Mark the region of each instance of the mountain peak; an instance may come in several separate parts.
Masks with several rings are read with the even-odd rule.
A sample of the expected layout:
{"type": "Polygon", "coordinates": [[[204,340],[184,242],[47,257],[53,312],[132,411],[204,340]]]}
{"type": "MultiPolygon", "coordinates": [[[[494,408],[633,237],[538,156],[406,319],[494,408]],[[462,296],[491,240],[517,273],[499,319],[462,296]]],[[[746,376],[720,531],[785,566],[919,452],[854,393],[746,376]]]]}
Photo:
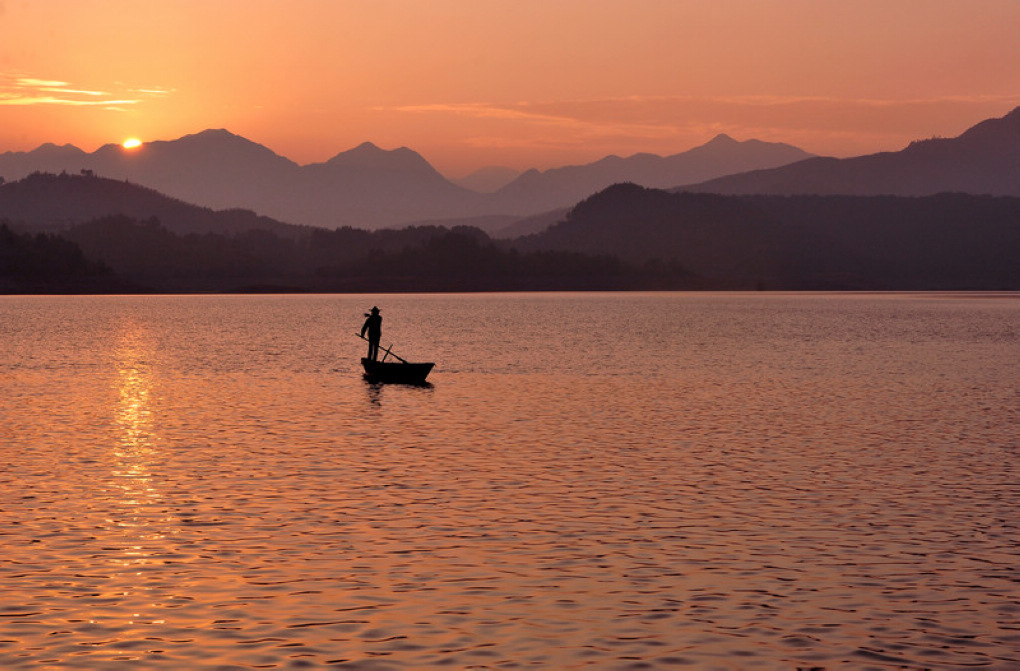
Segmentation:
{"type": "Polygon", "coordinates": [[[1002,120],[1007,120],[1011,123],[1015,123],[1020,124],[1020,105],[1004,116],[1002,120]]]}
{"type": "Polygon", "coordinates": [[[240,137],[224,128],[214,129],[210,128],[191,135],[194,136],[203,137],[240,137]]]}
{"type": "Polygon", "coordinates": [[[249,170],[253,166],[263,162],[277,164],[281,166],[294,166],[293,162],[277,154],[267,147],[222,128],[218,129],[207,129],[197,133],[186,135],[174,141],[157,141],[145,144],[150,145],[150,151],[155,150],[161,153],[161,161],[173,160],[171,156],[178,160],[189,161],[193,160],[212,161],[218,164],[227,165],[236,164],[241,171],[249,170]]]}
{"type": "Polygon", "coordinates": [[[416,152],[406,147],[389,150],[383,149],[371,142],[366,141],[354,148],[340,153],[325,163],[334,167],[344,167],[364,169],[400,169],[425,170],[432,171],[431,167],[425,159],[416,152]]]}
{"type": "Polygon", "coordinates": [[[47,155],[52,156],[84,154],[83,150],[71,144],[58,145],[54,143],[48,142],[41,145],[30,153],[38,155],[47,155]]]}
{"type": "Polygon", "coordinates": [[[183,136],[176,141],[177,142],[188,144],[193,143],[229,143],[256,145],[258,144],[243,137],[233,133],[226,129],[221,128],[219,129],[207,129],[200,132],[183,136]]]}
{"type": "Polygon", "coordinates": [[[987,119],[971,127],[961,135],[959,139],[989,139],[995,141],[1011,138],[1015,139],[1020,138],[1020,107],[1017,107],[1007,114],[1000,118],[987,119]]]}
{"type": "Polygon", "coordinates": [[[1020,196],[1017,178],[1020,168],[1020,107],[1002,117],[983,120],[956,137],[917,140],[899,152],[884,152],[843,159],[814,158],[771,169],[749,171],[691,185],[687,190],[729,194],[814,195],[903,196],[927,196],[942,192],[957,192],[1003,196],[1020,196]]]}
{"type": "Polygon", "coordinates": [[[739,142],[727,134],[723,133],[720,133],[707,143],[706,142],[706,146],[711,145],[726,145],[739,144],[739,142]]]}

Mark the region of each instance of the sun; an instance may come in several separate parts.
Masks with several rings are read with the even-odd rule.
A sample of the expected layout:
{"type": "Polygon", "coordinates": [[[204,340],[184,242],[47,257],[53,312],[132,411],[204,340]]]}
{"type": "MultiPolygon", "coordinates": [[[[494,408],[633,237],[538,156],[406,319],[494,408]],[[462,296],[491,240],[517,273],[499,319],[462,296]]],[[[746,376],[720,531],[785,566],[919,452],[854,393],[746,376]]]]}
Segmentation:
{"type": "Polygon", "coordinates": [[[142,140],[135,138],[129,138],[122,143],[123,148],[128,149],[133,149],[138,147],[142,145],[142,140]]]}

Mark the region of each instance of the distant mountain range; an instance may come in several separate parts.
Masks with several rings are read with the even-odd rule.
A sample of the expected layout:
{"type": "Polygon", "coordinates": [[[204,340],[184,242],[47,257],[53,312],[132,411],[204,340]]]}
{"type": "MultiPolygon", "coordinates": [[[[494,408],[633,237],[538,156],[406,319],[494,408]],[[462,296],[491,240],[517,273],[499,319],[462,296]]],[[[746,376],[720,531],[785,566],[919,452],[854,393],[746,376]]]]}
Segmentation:
{"type": "Polygon", "coordinates": [[[937,138],[914,142],[903,150],[843,159],[816,157],[772,169],[758,170],[719,178],[685,187],[681,190],[723,194],[822,195],[881,195],[922,196],[945,192],[954,192],[1009,196],[1020,196],[1020,106],[1003,117],[980,122],[956,138],[937,138]]]}
{"type": "MultiPolygon", "coordinates": [[[[370,229],[427,221],[508,216],[525,217],[568,206],[616,182],[633,182],[648,186],[673,186],[756,168],[772,167],[811,156],[793,146],[755,141],[738,142],[723,135],[690,151],[667,157],[641,154],[628,158],[608,157],[590,165],[561,168],[544,172],[529,171],[494,193],[481,193],[448,181],[417,153],[407,148],[386,151],[368,142],[324,162],[301,166],[261,145],[221,129],[209,130],[170,141],[153,141],[131,150],[111,143],[89,154],[74,146],[46,144],[32,151],[0,153],[0,176],[11,182],[38,171],[53,173],[91,171],[93,175],[140,184],[181,200],[214,209],[244,208],[284,222],[331,228],[349,226],[370,229]]],[[[507,172],[475,176],[491,186],[506,178],[507,172]]]]}
{"type": "Polygon", "coordinates": [[[366,228],[400,224],[415,219],[473,215],[481,211],[477,204],[482,196],[449,182],[416,153],[408,149],[385,151],[367,142],[326,162],[301,166],[260,145],[224,130],[210,130],[171,141],[151,142],[133,150],[116,145],[106,145],[89,155],[71,146],[45,145],[32,152],[0,154],[0,175],[10,180],[40,169],[54,174],[64,171],[75,174],[87,169],[96,175],[140,184],[181,200],[214,209],[245,208],[282,221],[328,227],[348,225],[366,228]]]}
{"type": "Polygon", "coordinates": [[[506,208],[517,206],[522,213],[539,213],[573,204],[613,184],[632,183],[651,188],[670,188],[712,178],[756,169],[778,167],[814,156],[788,144],[763,142],[758,140],[738,141],[722,133],[709,142],[686,152],[664,157],[651,154],[637,154],[628,158],[610,156],[591,164],[558,168],[545,171],[529,170],[496,193],[495,198],[506,208]]]}

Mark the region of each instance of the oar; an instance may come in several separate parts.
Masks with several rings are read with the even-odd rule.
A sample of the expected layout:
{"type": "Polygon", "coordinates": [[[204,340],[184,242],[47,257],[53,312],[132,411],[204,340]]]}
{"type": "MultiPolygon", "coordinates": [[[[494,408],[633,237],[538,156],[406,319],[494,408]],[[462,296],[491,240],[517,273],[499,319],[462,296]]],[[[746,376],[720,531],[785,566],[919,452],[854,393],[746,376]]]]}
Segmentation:
{"type": "MultiPolygon", "coordinates": [[[[403,363],[407,364],[409,362],[394,353],[388,348],[383,347],[382,349],[388,354],[386,355],[391,355],[403,363]]],[[[366,341],[369,341],[369,339],[360,334],[355,334],[360,338],[366,341]]]]}

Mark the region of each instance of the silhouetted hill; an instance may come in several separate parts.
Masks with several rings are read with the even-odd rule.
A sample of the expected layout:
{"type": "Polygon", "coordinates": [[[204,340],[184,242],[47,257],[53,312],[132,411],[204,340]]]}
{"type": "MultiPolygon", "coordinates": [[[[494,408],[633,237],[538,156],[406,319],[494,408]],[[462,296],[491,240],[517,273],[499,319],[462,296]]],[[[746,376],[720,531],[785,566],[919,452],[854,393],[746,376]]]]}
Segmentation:
{"type": "Polygon", "coordinates": [[[537,213],[569,206],[613,184],[632,183],[655,188],[670,188],[697,181],[754,169],[781,166],[808,158],[810,154],[788,144],[763,142],[757,140],[737,141],[726,135],[719,135],[709,142],[685,152],[665,157],[651,154],[637,154],[628,158],[609,156],[591,164],[556,168],[542,172],[530,170],[495,194],[504,208],[516,207],[515,211],[537,213]]]}
{"type": "Polygon", "coordinates": [[[956,138],[916,141],[901,151],[881,153],[847,159],[813,158],[782,167],[728,176],[685,187],[681,190],[731,194],[897,195],[919,196],[950,192],[1012,196],[1020,196],[1020,107],[1001,118],[983,121],[956,138]]]}
{"type": "Polygon", "coordinates": [[[775,275],[776,256],[771,249],[777,223],[768,219],[760,210],[738,199],[706,194],[676,194],[631,184],[619,184],[611,187],[581,202],[569,212],[565,220],[536,235],[519,238],[512,244],[523,251],[546,250],[566,250],[588,254],[611,254],[632,262],[644,262],[655,259],[666,261],[674,260],[681,266],[701,276],[749,281],[775,275]]]}
{"type": "Polygon", "coordinates": [[[34,231],[55,230],[101,217],[120,214],[139,219],[157,218],[168,230],[182,233],[205,232],[234,233],[256,229],[272,230],[284,235],[299,235],[303,228],[281,223],[246,210],[229,210],[217,211],[192,205],[166,196],[148,188],[126,182],[86,175],[59,175],[36,173],[18,181],[0,184],[0,219],[8,220],[20,229],[34,231]]]}
{"type": "Polygon", "coordinates": [[[727,281],[746,287],[793,289],[1020,289],[1020,199],[948,194],[919,198],[889,197],[736,197],[705,193],[673,193],[630,185],[616,185],[578,204],[562,222],[539,234],[518,239],[513,244],[522,251],[566,250],[588,254],[613,254],[629,262],[667,261],[710,280],[727,281]]]}
{"type": "Polygon", "coordinates": [[[364,143],[354,149],[339,154],[328,161],[303,167],[296,187],[287,195],[286,202],[281,208],[290,214],[290,220],[304,222],[323,227],[352,226],[372,229],[419,220],[476,216],[485,213],[482,196],[449,182],[422,157],[408,148],[384,150],[370,143],[364,143]]]}
{"type": "Polygon", "coordinates": [[[10,152],[0,156],[0,176],[15,180],[37,171],[78,174],[83,168],[100,176],[140,183],[169,196],[214,209],[246,208],[281,221],[330,228],[347,225],[370,229],[397,226],[424,220],[445,220],[502,215],[526,216],[568,206],[612,183],[628,179],[654,186],[671,186],[720,174],[795,160],[807,155],[791,147],[750,141],[739,143],[722,136],[700,148],[668,158],[644,154],[626,159],[610,157],[594,164],[525,175],[498,193],[482,194],[452,183],[436,171],[423,157],[406,147],[388,151],[366,142],[325,162],[300,166],[262,146],[222,129],[205,131],[170,141],[153,141],[133,149],[108,144],[90,155],[73,147],[45,145],[31,152],[10,152]]]}
{"type": "Polygon", "coordinates": [[[69,145],[57,148],[47,144],[31,152],[10,152],[0,156],[0,175],[9,180],[20,179],[34,172],[68,173],[77,174],[82,170],[89,170],[99,176],[141,184],[178,199],[216,209],[244,207],[261,211],[259,205],[276,201],[274,194],[296,180],[299,166],[262,146],[221,129],[205,131],[170,141],[153,141],[131,150],[115,144],[106,145],[89,154],[69,145]]]}
{"type": "Polygon", "coordinates": [[[93,153],[91,164],[86,166],[98,175],[142,184],[179,199],[215,209],[242,208],[252,209],[268,216],[275,216],[265,206],[275,202],[275,194],[298,179],[299,166],[265,147],[219,128],[185,136],[173,141],[154,141],[133,149],[125,149],[119,145],[106,145],[93,153]]]}
{"type": "Polygon", "coordinates": [[[50,143],[46,143],[29,152],[7,152],[0,154],[0,176],[7,180],[17,180],[35,172],[58,172],[69,169],[68,166],[77,166],[72,169],[76,172],[81,169],[90,159],[88,154],[75,146],[68,144],[60,146],[50,143]]]}
{"type": "Polygon", "coordinates": [[[45,145],[31,152],[11,153],[0,156],[0,175],[8,179],[19,179],[35,171],[77,173],[87,169],[99,176],[142,184],[172,197],[214,209],[245,208],[282,221],[326,227],[349,225],[367,228],[390,226],[422,219],[476,216],[490,213],[480,195],[452,184],[416,153],[407,148],[385,151],[368,142],[322,163],[300,166],[262,146],[222,129],[209,130],[170,141],[149,142],[133,150],[110,144],[89,155],[71,147],[56,148],[45,145]]]}

